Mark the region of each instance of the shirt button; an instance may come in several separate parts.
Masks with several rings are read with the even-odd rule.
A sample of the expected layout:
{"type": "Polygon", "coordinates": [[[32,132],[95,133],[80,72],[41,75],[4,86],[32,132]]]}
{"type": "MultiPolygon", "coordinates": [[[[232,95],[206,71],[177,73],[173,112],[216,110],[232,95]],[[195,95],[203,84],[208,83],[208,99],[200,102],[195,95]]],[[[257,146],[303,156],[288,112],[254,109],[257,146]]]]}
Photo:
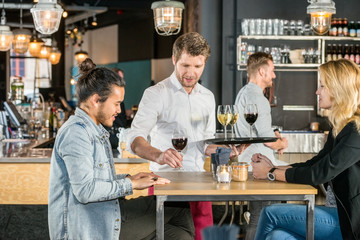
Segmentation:
{"type": "Polygon", "coordinates": [[[119,231],[119,228],[115,228],[115,231],[119,231]]]}
{"type": "Polygon", "coordinates": [[[119,222],[119,219],[116,219],[116,222],[119,222]]]}
{"type": "Polygon", "coordinates": [[[100,162],[99,167],[102,167],[102,164],[100,162]]]}

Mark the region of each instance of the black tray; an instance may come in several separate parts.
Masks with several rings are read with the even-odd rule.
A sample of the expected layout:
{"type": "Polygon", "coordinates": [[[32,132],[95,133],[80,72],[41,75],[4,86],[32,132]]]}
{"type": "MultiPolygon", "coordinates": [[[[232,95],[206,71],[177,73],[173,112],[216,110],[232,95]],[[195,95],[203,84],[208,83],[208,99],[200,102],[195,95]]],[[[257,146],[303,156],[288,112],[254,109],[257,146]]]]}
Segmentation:
{"type": "Polygon", "coordinates": [[[229,137],[229,138],[225,140],[225,138],[217,138],[209,139],[205,140],[205,143],[210,144],[244,144],[257,143],[274,142],[278,140],[278,138],[272,137],[262,137],[244,138],[233,138],[229,137]]]}

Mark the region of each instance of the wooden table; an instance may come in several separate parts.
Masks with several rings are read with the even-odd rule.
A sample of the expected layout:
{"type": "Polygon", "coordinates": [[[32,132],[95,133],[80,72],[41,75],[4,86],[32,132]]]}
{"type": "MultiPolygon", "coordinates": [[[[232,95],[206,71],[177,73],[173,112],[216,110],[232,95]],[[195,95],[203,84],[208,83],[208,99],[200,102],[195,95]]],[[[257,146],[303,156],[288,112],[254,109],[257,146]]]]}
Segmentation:
{"type": "Polygon", "coordinates": [[[309,185],[297,184],[293,184],[281,182],[273,182],[266,180],[254,180],[250,174],[248,181],[244,182],[237,182],[233,181],[229,184],[219,183],[213,180],[212,173],[204,172],[159,172],[158,175],[169,179],[172,183],[165,185],[155,185],[154,192],[157,200],[156,233],[157,240],[164,240],[164,202],[167,201],[255,201],[270,200],[307,201],[307,239],[314,240],[314,214],[315,194],[317,194],[317,189],[309,185]]]}

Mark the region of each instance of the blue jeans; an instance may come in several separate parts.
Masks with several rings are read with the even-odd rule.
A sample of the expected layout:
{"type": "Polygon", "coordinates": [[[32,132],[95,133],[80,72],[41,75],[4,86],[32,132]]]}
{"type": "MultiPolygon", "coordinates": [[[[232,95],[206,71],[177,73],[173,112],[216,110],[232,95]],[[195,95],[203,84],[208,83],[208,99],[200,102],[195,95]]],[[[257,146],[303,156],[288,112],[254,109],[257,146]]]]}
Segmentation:
{"type": "MultiPolygon", "coordinates": [[[[255,240],[268,240],[272,239],[281,240],[294,240],[292,239],[301,240],[306,239],[306,205],[284,204],[275,204],[266,207],[262,210],[257,229],[255,240]]],[[[315,239],[342,239],[337,210],[336,208],[332,208],[321,206],[316,206],[314,214],[314,225],[315,239]]]]}

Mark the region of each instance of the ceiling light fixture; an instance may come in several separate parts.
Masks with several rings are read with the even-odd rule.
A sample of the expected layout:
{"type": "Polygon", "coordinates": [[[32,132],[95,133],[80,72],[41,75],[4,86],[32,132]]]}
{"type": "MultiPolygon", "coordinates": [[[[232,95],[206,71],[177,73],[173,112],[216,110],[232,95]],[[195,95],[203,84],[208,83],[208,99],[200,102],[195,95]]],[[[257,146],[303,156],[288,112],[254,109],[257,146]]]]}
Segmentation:
{"type": "Polygon", "coordinates": [[[92,20],[91,25],[95,27],[96,26],[98,25],[96,15],[94,12],[92,20]]]}
{"type": "Polygon", "coordinates": [[[20,0],[20,28],[13,31],[14,36],[13,41],[13,47],[15,52],[20,54],[24,54],[28,49],[31,36],[31,32],[27,29],[23,29],[22,26],[22,0],[20,0]]]}
{"type": "Polygon", "coordinates": [[[41,48],[39,57],[44,59],[48,59],[50,55],[51,47],[46,45],[43,45],[41,48]]]}
{"type": "Polygon", "coordinates": [[[319,35],[322,35],[328,32],[330,28],[332,14],[336,13],[335,3],[333,1],[329,0],[309,0],[307,1],[311,4],[307,7],[307,14],[311,14],[311,26],[314,32],[319,35]]]}
{"type": "Polygon", "coordinates": [[[82,41],[80,44],[77,45],[80,47],[80,50],[76,52],[75,53],[75,57],[77,64],[80,64],[82,62],[88,57],[88,53],[87,52],[82,50],[82,43],[81,45],[82,41]]]}
{"type": "Polygon", "coordinates": [[[34,57],[38,57],[40,56],[40,52],[43,45],[44,45],[44,41],[36,36],[36,32],[35,29],[32,37],[31,37],[29,45],[29,53],[34,57]]]}
{"type": "Polygon", "coordinates": [[[58,31],[59,25],[60,23],[63,10],[59,4],[57,4],[56,0],[38,0],[38,3],[33,6],[30,10],[32,14],[34,20],[34,24],[37,31],[43,34],[51,34],[57,31],[58,31]]]}
{"type": "Polygon", "coordinates": [[[52,65],[55,65],[59,63],[61,57],[61,53],[59,50],[58,51],[57,44],[56,40],[53,40],[52,45],[52,47],[50,51],[49,60],[52,65]]]}
{"type": "Polygon", "coordinates": [[[179,33],[181,29],[182,16],[182,12],[185,7],[182,2],[166,0],[167,1],[161,1],[153,2],[150,9],[153,9],[154,16],[154,20],[156,32],[160,35],[166,36],[175,35],[179,33]]]}
{"type": "Polygon", "coordinates": [[[6,19],[5,15],[6,15],[4,8],[4,0],[2,2],[3,6],[1,18],[0,31],[0,51],[8,51],[11,47],[12,40],[13,38],[13,34],[9,26],[5,25],[6,23],[6,19]]]}

